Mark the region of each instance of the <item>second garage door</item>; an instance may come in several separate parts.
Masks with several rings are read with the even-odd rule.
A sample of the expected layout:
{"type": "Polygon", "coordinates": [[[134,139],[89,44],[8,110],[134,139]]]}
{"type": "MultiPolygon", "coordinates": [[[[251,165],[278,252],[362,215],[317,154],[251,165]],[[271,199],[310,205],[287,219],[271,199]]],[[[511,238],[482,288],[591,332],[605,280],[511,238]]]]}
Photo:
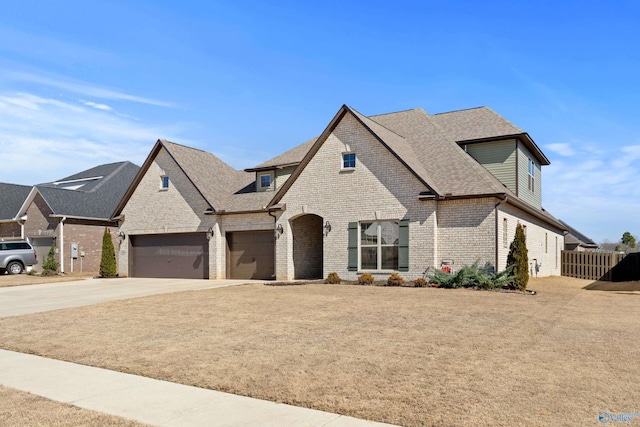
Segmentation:
{"type": "Polygon", "coordinates": [[[208,241],[204,233],[190,233],[186,234],[130,235],[131,246],[130,257],[130,276],[135,277],[166,278],[184,278],[205,279],[209,278],[209,270],[208,241]]]}
{"type": "Polygon", "coordinates": [[[226,233],[227,243],[227,277],[230,279],[248,279],[269,280],[274,279],[274,265],[275,243],[273,231],[253,231],[249,232],[238,232],[226,233]]]}

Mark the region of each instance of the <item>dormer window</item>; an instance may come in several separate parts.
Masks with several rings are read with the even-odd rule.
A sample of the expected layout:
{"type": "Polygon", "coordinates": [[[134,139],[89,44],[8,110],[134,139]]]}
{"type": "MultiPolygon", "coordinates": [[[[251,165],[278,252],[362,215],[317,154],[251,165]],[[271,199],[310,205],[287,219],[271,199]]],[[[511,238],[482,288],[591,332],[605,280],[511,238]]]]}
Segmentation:
{"type": "Polygon", "coordinates": [[[274,190],[275,185],[274,178],[274,171],[268,171],[266,172],[262,172],[258,173],[256,179],[256,183],[257,191],[267,191],[274,190]]]}
{"type": "Polygon", "coordinates": [[[346,152],[348,153],[343,153],[343,169],[354,169],[356,165],[356,153],[350,152],[346,152]]]}
{"type": "Polygon", "coordinates": [[[169,177],[165,175],[164,175],[162,176],[161,177],[161,184],[160,189],[163,190],[168,190],[169,186],[169,177]]]}

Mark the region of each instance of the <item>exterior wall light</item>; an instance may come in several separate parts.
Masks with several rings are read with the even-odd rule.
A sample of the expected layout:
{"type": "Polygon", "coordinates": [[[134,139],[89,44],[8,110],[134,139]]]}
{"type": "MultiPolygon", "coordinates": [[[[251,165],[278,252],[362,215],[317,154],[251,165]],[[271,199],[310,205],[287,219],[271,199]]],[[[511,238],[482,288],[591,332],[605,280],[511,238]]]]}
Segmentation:
{"type": "Polygon", "coordinates": [[[121,230],[118,234],[118,238],[120,243],[122,243],[126,238],[126,234],[122,231],[121,230]]]}
{"type": "Polygon", "coordinates": [[[282,224],[278,224],[275,229],[274,231],[274,235],[277,240],[283,233],[284,231],[282,224]]]}
{"type": "Polygon", "coordinates": [[[327,220],[323,228],[324,230],[324,235],[325,237],[328,236],[328,235],[331,230],[331,224],[327,220]]]}

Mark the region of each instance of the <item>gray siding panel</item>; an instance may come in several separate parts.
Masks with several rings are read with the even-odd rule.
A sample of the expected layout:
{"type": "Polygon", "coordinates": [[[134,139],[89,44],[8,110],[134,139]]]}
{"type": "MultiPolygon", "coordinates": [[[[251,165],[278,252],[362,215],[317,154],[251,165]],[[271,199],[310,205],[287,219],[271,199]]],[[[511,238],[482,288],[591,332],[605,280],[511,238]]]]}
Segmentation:
{"type": "Polygon", "coordinates": [[[516,193],[516,181],[517,177],[516,170],[516,143],[514,139],[510,140],[486,142],[484,143],[468,144],[465,149],[472,157],[482,165],[508,188],[512,191],[516,193]]]}
{"type": "Polygon", "coordinates": [[[541,210],[541,166],[523,145],[524,144],[518,144],[518,188],[518,197],[535,207],[541,210]],[[529,190],[528,179],[528,169],[529,159],[533,160],[535,164],[535,186],[534,191],[529,190]]]}

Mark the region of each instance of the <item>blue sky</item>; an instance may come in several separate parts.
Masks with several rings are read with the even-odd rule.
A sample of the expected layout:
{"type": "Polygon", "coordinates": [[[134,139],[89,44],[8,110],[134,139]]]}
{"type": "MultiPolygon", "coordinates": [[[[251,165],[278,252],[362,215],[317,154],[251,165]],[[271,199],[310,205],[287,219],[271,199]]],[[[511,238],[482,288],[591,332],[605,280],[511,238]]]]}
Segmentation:
{"type": "Polygon", "coordinates": [[[343,103],[369,115],[420,107],[430,114],[487,105],[530,134],[553,163],[543,169],[543,207],[598,242],[618,240],[624,231],[640,236],[640,102],[640,61],[637,25],[640,4],[636,2],[349,1],[269,2],[237,1],[108,1],[24,1],[3,3],[0,22],[0,181],[27,185],[58,179],[99,164],[124,160],[141,164],[159,137],[212,152],[236,168],[251,167],[319,134],[343,103]]]}

